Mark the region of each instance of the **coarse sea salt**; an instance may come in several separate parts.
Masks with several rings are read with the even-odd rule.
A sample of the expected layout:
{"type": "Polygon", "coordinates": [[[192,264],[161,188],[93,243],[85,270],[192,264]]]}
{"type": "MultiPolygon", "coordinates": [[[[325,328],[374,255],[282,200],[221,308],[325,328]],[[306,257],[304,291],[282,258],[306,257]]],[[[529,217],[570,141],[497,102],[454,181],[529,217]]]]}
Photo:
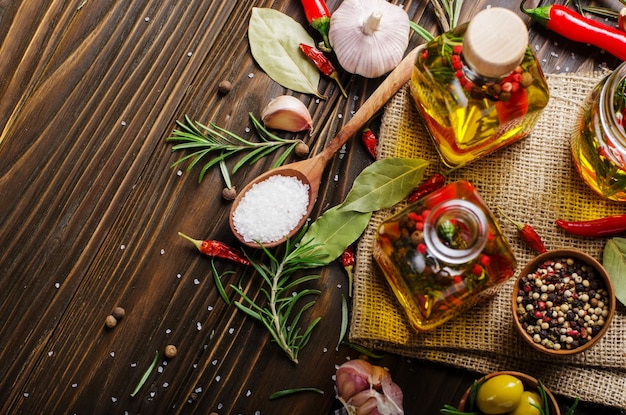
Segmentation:
{"type": "Polygon", "coordinates": [[[270,243],[281,239],[292,231],[306,214],[309,201],[309,186],[293,176],[274,175],[261,182],[254,184],[243,196],[233,214],[233,223],[236,230],[246,242],[253,242],[270,243]]]}

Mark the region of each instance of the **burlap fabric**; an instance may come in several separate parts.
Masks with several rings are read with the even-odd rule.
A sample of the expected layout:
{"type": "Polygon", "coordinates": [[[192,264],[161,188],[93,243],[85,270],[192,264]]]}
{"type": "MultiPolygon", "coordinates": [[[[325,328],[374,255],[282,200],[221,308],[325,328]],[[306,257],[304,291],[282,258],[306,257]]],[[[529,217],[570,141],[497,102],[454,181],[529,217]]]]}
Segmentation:
{"type": "MultiPolygon", "coordinates": [[[[494,297],[430,332],[420,334],[412,328],[386,281],[373,262],[372,249],[376,227],[387,217],[403,206],[375,213],[358,246],[350,331],[350,341],[369,347],[485,373],[500,370],[518,370],[539,378],[555,393],[605,405],[626,408],[626,308],[620,304],[606,336],[588,352],[571,356],[556,358],[538,353],[525,344],[513,328],[510,301],[514,278],[504,283],[494,297]]],[[[496,205],[517,221],[530,223],[541,235],[548,249],[577,248],[601,260],[606,239],[579,238],[565,234],[554,225],[555,218],[582,220],[610,214],[625,213],[625,205],[600,198],[581,181],[572,163],[569,143],[570,133],[576,124],[584,98],[606,73],[580,74],[548,75],[552,98],[531,136],[455,171],[449,177],[449,181],[464,179],[473,183],[498,220],[516,255],[519,270],[535,254],[518,238],[516,228],[496,211],[496,205]]],[[[426,174],[445,170],[415,108],[407,84],[386,106],[381,124],[379,157],[406,157],[421,158],[431,162],[426,174]]]]}

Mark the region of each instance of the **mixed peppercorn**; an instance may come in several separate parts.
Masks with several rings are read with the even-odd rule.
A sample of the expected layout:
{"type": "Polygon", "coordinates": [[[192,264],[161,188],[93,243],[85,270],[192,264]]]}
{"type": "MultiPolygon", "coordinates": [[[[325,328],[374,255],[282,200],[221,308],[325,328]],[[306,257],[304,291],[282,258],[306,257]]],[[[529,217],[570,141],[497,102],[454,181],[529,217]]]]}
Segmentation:
{"type": "Polygon", "coordinates": [[[517,318],[533,341],[553,350],[569,350],[578,348],[592,339],[605,324],[611,306],[609,294],[603,281],[592,267],[578,259],[569,257],[544,260],[538,267],[537,270],[522,277],[518,280],[517,307],[517,318]]]}

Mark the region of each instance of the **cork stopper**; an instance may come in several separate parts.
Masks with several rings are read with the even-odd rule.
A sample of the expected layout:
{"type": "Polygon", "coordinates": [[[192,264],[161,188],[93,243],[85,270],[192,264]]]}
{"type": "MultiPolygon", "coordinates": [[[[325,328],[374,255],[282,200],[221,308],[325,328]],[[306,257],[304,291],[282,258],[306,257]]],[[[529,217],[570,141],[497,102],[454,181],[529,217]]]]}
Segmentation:
{"type": "Polygon", "coordinates": [[[498,7],[493,7],[481,11],[472,18],[465,33],[463,48],[463,56],[466,62],[477,74],[489,78],[498,78],[507,74],[517,67],[523,60],[529,41],[527,28],[522,19],[511,10],[498,7]]]}

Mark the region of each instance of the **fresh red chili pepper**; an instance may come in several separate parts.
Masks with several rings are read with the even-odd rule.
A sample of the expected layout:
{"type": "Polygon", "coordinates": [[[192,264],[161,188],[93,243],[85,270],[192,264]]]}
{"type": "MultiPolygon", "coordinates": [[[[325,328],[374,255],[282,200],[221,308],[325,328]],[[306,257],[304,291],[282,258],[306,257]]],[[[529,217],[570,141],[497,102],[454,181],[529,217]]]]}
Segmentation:
{"type": "Polygon", "coordinates": [[[535,20],[556,33],[576,42],[588,43],[605,50],[621,60],[626,60],[626,33],[619,30],[585,17],[566,7],[558,5],[545,6],[532,9],[525,9],[523,6],[527,0],[523,0],[520,6],[521,10],[535,20]]]}
{"type": "Polygon", "coordinates": [[[300,0],[305,13],[306,18],[310,25],[321,34],[323,41],[323,48],[326,52],[332,50],[328,36],[330,21],[330,13],[324,0],[300,0]]]}
{"type": "Polygon", "coordinates": [[[532,249],[539,253],[543,253],[547,251],[539,235],[529,224],[525,224],[517,222],[513,220],[509,217],[499,208],[498,209],[501,214],[509,221],[515,225],[518,231],[518,234],[523,241],[532,249]]]}
{"type": "Polygon", "coordinates": [[[566,221],[558,218],[555,222],[560,228],[574,235],[592,237],[605,237],[617,235],[626,231],[626,214],[620,214],[584,221],[566,221]]]}
{"type": "Polygon", "coordinates": [[[353,245],[349,245],[344,251],[341,256],[341,263],[345,270],[348,275],[349,285],[349,295],[351,298],[352,294],[353,274],[353,270],[355,263],[355,257],[353,245]]]}
{"type": "Polygon", "coordinates": [[[193,243],[201,253],[208,256],[226,259],[245,265],[251,265],[250,261],[239,251],[229,246],[222,242],[214,240],[200,240],[194,239],[180,232],[178,234],[182,237],[193,243]]]}
{"type": "Polygon", "coordinates": [[[377,159],[377,153],[378,139],[370,128],[365,128],[362,132],[361,136],[361,140],[371,157],[375,160],[377,159]]]}
{"type": "Polygon", "coordinates": [[[330,60],[326,57],[322,51],[318,49],[300,42],[299,46],[304,55],[308,57],[316,66],[320,72],[334,80],[337,84],[342,92],[343,96],[347,98],[347,94],[342,85],[338,73],[332,64],[330,60]]]}
{"type": "Polygon", "coordinates": [[[409,194],[408,199],[407,199],[409,203],[415,202],[428,194],[443,187],[445,183],[446,179],[442,174],[436,173],[430,176],[421,184],[409,194]]]}

